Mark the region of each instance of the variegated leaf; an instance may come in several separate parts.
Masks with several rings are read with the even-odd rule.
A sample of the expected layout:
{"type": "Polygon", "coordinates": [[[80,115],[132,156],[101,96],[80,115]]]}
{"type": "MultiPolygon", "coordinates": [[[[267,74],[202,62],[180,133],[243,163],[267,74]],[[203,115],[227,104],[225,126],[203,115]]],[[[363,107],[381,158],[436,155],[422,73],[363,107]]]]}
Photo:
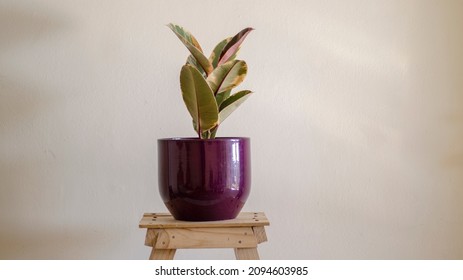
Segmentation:
{"type": "Polygon", "coordinates": [[[211,64],[208,59],[203,53],[201,48],[199,44],[192,34],[182,27],[171,23],[167,25],[177,36],[187,48],[194,57],[198,63],[204,71],[204,72],[208,74],[212,72],[213,68],[211,64]]]}
{"type": "Polygon", "coordinates": [[[222,103],[219,110],[219,122],[221,123],[235,110],[247,99],[252,92],[248,90],[244,90],[234,94],[224,101],[222,103]]]}
{"type": "Polygon", "coordinates": [[[245,61],[237,60],[233,60],[221,65],[214,69],[212,73],[207,77],[207,81],[215,96],[216,95],[222,92],[230,90],[235,87],[239,85],[244,79],[247,73],[247,65],[245,61]]]}
{"type": "MultiPolygon", "coordinates": [[[[201,139],[208,139],[215,138],[215,135],[219,126],[220,125],[217,125],[212,128],[208,130],[201,133],[201,139]]],[[[199,136],[198,130],[197,132],[198,127],[195,121],[193,120],[192,124],[194,129],[198,134],[199,136]]]]}
{"type": "Polygon", "coordinates": [[[209,58],[209,60],[214,68],[216,68],[219,60],[220,55],[223,49],[226,45],[226,44],[232,40],[232,37],[228,37],[230,38],[227,38],[218,43],[214,49],[213,50],[209,58]]]}
{"type": "Polygon", "coordinates": [[[217,103],[219,108],[223,101],[224,101],[229,98],[230,94],[231,94],[231,90],[227,90],[229,91],[226,91],[219,93],[215,96],[216,100],[217,103]]]}
{"type": "Polygon", "coordinates": [[[209,130],[217,125],[218,125],[218,107],[213,93],[205,79],[197,69],[190,65],[183,65],[180,76],[180,82],[183,99],[196,127],[199,137],[202,138],[202,133],[209,130]]]}
{"type": "Polygon", "coordinates": [[[220,55],[218,64],[217,65],[219,66],[230,60],[230,58],[236,54],[237,53],[240,46],[248,34],[253,30],[255,29],[249,27],[244,29],[234,36],[227,44],[223,49],[220,55]]]}
{"type": "Polygon", "coordinates": [[[190,54],[187,59],[186,64],[187,64],[194,66],[204,77],[208,77],[207,76],[203,69],[197,62],[193,55],[190,54]]]}
{"type": "Polygon", "coordinates": [[[170,23],[170,24],[166,25],[178,36],[180,36],[194,46],[199,50],[202,52],[202,49],[199,43],[193,35],[188,31],[184,28],[178,25],[170,23]]]}
{"type": "MultiPolygon", "coordinates": [[[[200,134],[199,133],[197,134],[202,136],[199,137],[202,139],[211,139],[215,138],[216,133],[218,129],[219,125],[217,125],[212,128],[206,131],[204,131],[200,134]]],[[[193,120],[193,127],[196,132],[198,128],[195,122],[193,120]]]]}

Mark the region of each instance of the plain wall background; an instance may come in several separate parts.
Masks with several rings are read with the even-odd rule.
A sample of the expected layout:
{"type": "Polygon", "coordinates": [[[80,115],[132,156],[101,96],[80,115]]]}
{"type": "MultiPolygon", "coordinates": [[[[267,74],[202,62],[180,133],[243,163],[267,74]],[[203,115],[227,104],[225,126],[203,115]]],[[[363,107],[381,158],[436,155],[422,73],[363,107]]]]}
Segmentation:
{"type": "MultiPolygon", "coordinates": [[[[243,45],[239,57],[247,61],[249,68],[247,79],[238,89],[252,89],[255,93],[220,127],[219,136],[247,136],[252,138],[253,160],[253,187],[245,211],[265,211],[272,224],[267,229],[269,241],[259,246],[262,259],[463,259],[463,1],[179,1],[135,0],[131,1],[0,0],[0,259],[147,259],[150,249],[143,245],[145,232],[137,227],[143,212],[166,211],[158,195],[156,138],[194,135],[189,116],[180,96],[179,71],[189,52],[165,25],[170,22],[181,24],[195,35],[208,55],[217,42],[249,25],[255,28],[243,45]]],[[[178,259],[234,258],[232,250],[182,251],[177,254],[178,259]]]]}

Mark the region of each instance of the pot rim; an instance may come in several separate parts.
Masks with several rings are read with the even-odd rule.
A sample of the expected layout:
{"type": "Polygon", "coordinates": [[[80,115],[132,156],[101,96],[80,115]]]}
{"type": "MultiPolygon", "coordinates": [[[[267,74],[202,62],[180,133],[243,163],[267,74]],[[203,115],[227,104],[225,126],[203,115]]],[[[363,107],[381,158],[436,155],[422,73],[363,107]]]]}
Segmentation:
{"type": "Polygon", "coordinates": [[[210,142],[219,141],[217,142],[226,141],[248,141],[251,139],[248,137],[217,137],[213,139],[203,139],[191,137],[173,137],[171,138],[161,138],[156,140],[161,141],[167,141],[167,142],[171,141],[175,142],[176,141],[197,142],[210,142]]]}

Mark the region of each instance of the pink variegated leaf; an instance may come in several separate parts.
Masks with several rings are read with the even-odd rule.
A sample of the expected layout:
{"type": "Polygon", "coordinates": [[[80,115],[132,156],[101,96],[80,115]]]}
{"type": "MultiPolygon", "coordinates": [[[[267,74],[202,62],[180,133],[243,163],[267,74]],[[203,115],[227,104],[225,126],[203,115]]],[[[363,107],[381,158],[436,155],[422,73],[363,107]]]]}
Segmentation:
{"type": "Polygon", "coordinates": [[[221,52],[217,66],[219,66],[227,61],[236,54],[240,46],[248,34],[253,30],[255,29],[249,27],[244,29],[234,36],[225,46],[221,52]]]}

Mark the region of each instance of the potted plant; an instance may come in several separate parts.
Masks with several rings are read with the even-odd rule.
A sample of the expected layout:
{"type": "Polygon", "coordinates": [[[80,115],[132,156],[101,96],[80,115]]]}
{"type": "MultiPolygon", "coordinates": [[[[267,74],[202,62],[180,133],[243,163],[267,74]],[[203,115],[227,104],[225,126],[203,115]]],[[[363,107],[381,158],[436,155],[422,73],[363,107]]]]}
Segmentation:
{"type": "Polygon", "coordinates": [[[197,138],[171,138],[158,140],[158,154],[159,188],[161,196],[167,208],[176,219],[180,220],[203,221],[233,219],[238,215],[250,193],[250,139],[245,137],[216,137],[217,129],[229,115],[250,96],[251,90],[242,90],[232,94],[231,91],[243,81],[247,73],[247,66],[245,61],[236,59],[237,52],[245,38],[254,29],[250,28],[244,29],[234,36],[225,39],[218,43],[209,57],[205,56],[200,45],[193,35],[182,27],[174,24],[167,24],[191,53],[180,72],[180,84],[183,100],[192,118],[193,127],[197,134],[197,138]]]}

